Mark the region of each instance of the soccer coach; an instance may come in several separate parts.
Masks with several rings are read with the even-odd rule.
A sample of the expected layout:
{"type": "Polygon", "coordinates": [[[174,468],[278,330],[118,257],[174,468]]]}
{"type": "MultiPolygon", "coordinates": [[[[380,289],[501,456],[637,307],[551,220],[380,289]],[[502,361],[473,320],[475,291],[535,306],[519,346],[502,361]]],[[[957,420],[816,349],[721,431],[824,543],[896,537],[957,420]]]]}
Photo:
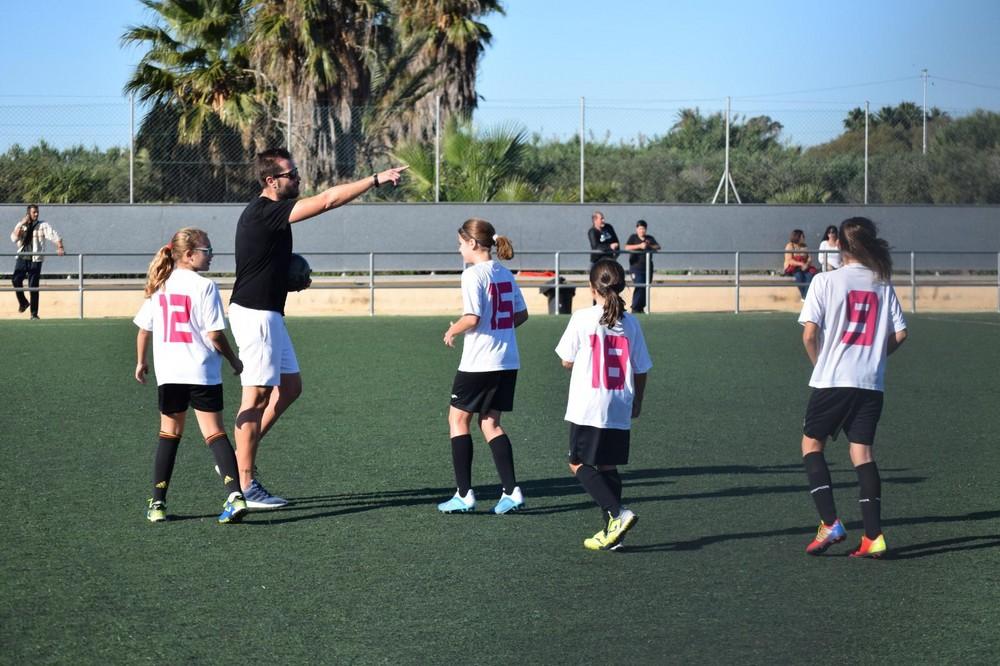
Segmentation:
{"type": "Polygon", "coordinates": [[[294,349],[283,320],[287,291],[288,271],[293,247],[291,225],[343,205],[374,188],[386,183],[397,185],[406,166],[391,168],[358,181],[334,186],[314,196],[299,199],[300,176],[290,153],[283,149],[269,149],[255,156],[256,176],[262,187],[260,195],[245,208],[238,222],[235,239],[236,278],[230,301],[229,318],[244,370],[241,375],[242,395],[235,426],[236,454],[241,486],[249,509],[276,509],[288,504],[286,500],[269,493],[255,477],[255,459],[261,439],[302,391],[302,380],[294,349]]]}

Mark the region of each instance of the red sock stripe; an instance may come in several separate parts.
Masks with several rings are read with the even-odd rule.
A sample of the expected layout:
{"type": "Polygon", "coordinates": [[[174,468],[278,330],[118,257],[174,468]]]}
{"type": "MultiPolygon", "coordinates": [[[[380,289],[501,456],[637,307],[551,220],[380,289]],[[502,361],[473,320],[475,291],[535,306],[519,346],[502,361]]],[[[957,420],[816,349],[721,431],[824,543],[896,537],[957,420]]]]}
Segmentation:
{"type": "Polygon", "coordinates": [[[159,431],[159,437],[166,439],[181,440],[181,436],[177,434],[169,433],[163,431],[159,431]]]}
{"type": "Polygon", "coordinates": [[[205,439],[206,445],[210,445],[213,442],[220,438],[226,437],[226,432],[220,432],[210,436],[205,439]]]}

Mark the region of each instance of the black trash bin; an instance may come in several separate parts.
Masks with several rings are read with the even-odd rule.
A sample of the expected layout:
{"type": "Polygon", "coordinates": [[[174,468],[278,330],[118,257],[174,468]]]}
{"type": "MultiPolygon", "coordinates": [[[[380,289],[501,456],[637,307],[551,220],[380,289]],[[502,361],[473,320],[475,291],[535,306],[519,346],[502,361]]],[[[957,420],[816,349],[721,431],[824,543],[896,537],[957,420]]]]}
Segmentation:
{"type": "MultiPolygon", "coordinates": [[[[558,314],[572,314],[572,302],[575,296],[576,287],[560,286],[559,293],[558,314]]],[[[544,285],[540,288],[540,293],[547,297],[548,304],[548,314],[557,314],[555,299],[555,282],[551,282],[544,285]]],[[[559,283],[561,285],[566,282],[565,278],[560,276],[559,283]]]]}

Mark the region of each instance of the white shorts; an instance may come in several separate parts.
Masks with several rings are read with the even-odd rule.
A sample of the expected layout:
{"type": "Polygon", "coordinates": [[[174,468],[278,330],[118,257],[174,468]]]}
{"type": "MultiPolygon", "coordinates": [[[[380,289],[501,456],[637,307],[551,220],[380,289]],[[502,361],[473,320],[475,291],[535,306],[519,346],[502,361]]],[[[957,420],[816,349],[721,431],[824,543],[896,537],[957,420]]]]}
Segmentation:
{"type": "Polygon", "coordinates": [[[250,309],[231,303],[229,310],[230,324],[244,369],[240,376],[242,386],[280,386],[281,374],[299,374],[300,370],[292,343],[281,314],[273,311],[250,309]]]}

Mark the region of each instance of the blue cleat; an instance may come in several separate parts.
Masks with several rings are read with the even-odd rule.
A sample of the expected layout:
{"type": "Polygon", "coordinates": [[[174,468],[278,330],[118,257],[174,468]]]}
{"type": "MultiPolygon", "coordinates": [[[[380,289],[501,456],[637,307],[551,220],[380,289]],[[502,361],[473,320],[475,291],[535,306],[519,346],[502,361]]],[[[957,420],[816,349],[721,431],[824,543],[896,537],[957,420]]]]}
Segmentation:
{"type": "Polygon", "coordinates": [[[824,552],[831,546],[845,540],[846,536],[846,531],[838,518],[832,525],[827,525],[821,521],[815,537],[806,547],[807,554],[814,555],[818,555],[824,552]]]}
{"type": "Polygon", "coordinates": [[[456,491],[455,495],[450,499],[437,505],[438,510],[443,513],[452,513],[469,512],[475,510],[475,497],[471,488],[464,498],[456,491]]]}
{"type": "Polygon", "coordinates": [[[503,493],[499,501],[493,509],[493,514],[500,515],[519,510],[524,504],[524,499],[520,487],[518,486],[509,494],[503,493]]]}

